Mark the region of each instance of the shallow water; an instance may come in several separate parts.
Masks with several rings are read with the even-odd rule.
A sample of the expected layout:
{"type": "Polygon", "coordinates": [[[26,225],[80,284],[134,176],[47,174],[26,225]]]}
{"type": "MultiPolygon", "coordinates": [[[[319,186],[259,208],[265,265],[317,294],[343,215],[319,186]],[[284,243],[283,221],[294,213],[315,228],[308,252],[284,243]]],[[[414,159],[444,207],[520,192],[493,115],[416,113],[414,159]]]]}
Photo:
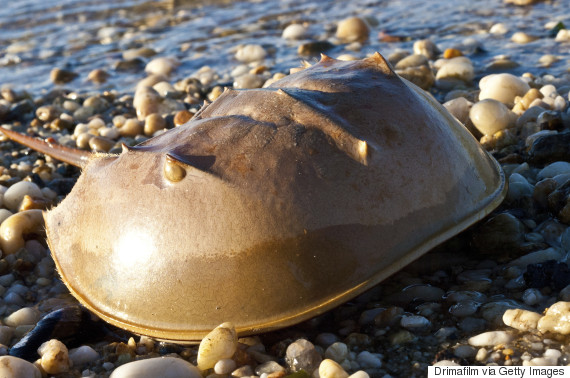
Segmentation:
{"type": "Polygon", "coordinates": [[[348,52],[360,58],[377,50],[386,55],[398,49],[410,50],[414,40],[430,38],[442,49],[476,41],[481,47],[469,54],[479,72],[497,56],[505,54],[521,65],[510,72],[558,75],[567,71],[570,60],[570,43],[555,42],[544,25],[560,21],[570,26],[570,0],[558,0],[542,2],[532,6],[520,7],[504,4],[502,0],[452,0],[438,1],[412,0],[334,0],[228,1],[164,0],[160,1],[138,0],[24,0],[20,1],[3,1],[0,10],[0,84],[35,92],[53,87],[49,79],[49,71],[55,67],[71,69],[81,75],[72,86],[86,90],[95,88],[86,79],[91,69],[102,68],[113,75],[104,88],[114,88],[124,92],[132,90],[136,82],[145,76],[142,68],[133,72],[119,72],[114,69],[124,50],[143,46],[155,49],[159,56],[176,56],[182,63],[177,72],[178,79],[187,76],[207,64],[230,80],[229,73],[238,63],[233,57],[237,44],[261,43],[270,54],[266,61],[272,72],[288,72],[289,68],[298,66],[301,59],[296,52],[301,41],[290,42],[281,38],[282,30],[291,22],[307,22],[312,40],[332,40],[337,21],[352,15],[364,16],[372,26],[370,40],[358,51],[348,51],[346,45],[337,45],[327,53],[333,57],[348,52]],[[510,42],[510,36],[519,30],[542,38],[524,45],[510,42]],[[562,59],[548,68],[541,67],[538,61],[543,54],[555,54],[562,59]],[[510,29],[504,37],[488,34],[491,25],[501,22],[510,29]],[[403,41],[394,43],[381,42],[377,35],[383,31],[391,35],[404,37],[403,41]]]}

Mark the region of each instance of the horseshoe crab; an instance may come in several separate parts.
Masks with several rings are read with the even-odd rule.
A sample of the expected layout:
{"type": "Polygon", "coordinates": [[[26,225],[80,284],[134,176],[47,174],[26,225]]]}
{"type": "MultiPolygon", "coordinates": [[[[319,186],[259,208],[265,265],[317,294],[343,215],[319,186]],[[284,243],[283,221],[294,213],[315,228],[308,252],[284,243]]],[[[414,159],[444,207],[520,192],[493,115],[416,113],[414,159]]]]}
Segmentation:
{"type": "Polygon", "coordinates": [[[443,241],[484,217],[503,200],[506,180],[498,164],[456,120],[426,92],[397,76],[379,53],[370,58],[347,62],[324,57],[317,64],[284,78],[263,89],[225,91],[214,103],[201,109],[191,121],[133,147],[125,147],[121,155],[97,154],[90,156],[27,141],[10,131],[4,132],[55,157],[83,167],[83,171],[71,193],[56,208],[45,213],[48,241],[62,279],[77,299],[104,320],[136,333],[177,342],[198,341],[219,323],[233,321],[239,334],[248,335],[291,325],[324,312],[372,287],[443,241]]]}

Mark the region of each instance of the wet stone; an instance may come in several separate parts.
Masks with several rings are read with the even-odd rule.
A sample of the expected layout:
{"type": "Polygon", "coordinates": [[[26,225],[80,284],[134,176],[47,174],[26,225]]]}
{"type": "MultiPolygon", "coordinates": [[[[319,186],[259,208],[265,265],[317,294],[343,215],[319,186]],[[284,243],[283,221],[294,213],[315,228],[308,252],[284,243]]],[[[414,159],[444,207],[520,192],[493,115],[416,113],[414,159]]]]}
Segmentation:
{"type": "Polygon", "coordinates": [[[285,360],[289,368],[292,372],[297,372],[301,370],[304,370],[310,374],[312,374],[314,370],[318,368],[322,360],[322,358],[312,343],[304,339],[299,339],[287,347],[285,360]]]}
{"type": "Polygon", "coordinates": [[[488,331],[490,332],[485,332],[475,336],[471,337],[468,341],[470,345],[475,346],[492,346],[509,343],[513,339],[512,335],[504,331],[488,331]]]}
{"type": "Polygon", "coordinates": [[[67,70],[60,69],[58,68],[54,68],[50,73],[50,80],[55,84],[64,84],[69,82],[75,79],[78,75],[77,73],[67,70]]]}
{"type": "Polygon", "coordinates": [[[503,321],[506,325],[521,331],[528,331],[536,329],[538,322],[542,315],[535,312],[530,311],[522,309],[509,309],[505,311],[503,317],[503,321]]]}
{"type": "Polygon", "coordinates": [[[566,302],[560,301],[550,306],[543,317],[538,321],[538,325],[537,327],[540,332],[553,332],[565,335],[570,334],[570,302],[566,302]]]}

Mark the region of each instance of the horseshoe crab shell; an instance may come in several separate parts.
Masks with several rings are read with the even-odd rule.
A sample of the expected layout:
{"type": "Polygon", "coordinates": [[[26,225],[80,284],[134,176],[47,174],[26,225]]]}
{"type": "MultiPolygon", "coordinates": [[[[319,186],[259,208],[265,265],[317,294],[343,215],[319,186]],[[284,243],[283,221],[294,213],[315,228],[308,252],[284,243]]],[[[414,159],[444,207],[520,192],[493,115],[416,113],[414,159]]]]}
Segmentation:
{"type": "Polygon", "coordinates": [[[497,162],[484,152],[469,132],[425,92],[397,76],[378,53],[361,61],[344,62],[325,57],[319,63],[285,78],[264,89],[227,91],[188,123],[131,148],[126,148],[121,155],[93,155],[73,190],[59,206],[45,214],[49,244],[62,278],[78,300],[106,321],[134,332],[172,341],[196,341],[220,323],[232,321],[241,336],[290,325],[315,316],[365,291],[440,243],[485,216],[501,202],[505,191],[505,178],[497,162]]]}

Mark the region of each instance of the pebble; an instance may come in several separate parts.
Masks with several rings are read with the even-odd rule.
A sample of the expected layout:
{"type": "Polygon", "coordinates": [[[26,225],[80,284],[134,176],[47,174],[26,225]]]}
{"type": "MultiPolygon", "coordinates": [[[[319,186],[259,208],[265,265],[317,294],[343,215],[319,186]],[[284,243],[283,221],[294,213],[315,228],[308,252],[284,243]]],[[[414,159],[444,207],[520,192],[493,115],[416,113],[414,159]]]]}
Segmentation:
{"type": "Polygon", "coordinates": [[[468,340],[469,345],[476,346],[494,346],[502,344],[506,344],[513,340],[513,336],[505,331],[489,331],[477,335],[470,338],[468,340]]]}
{"type": "Polygon", "coordinates": [[[145,70],[146,73],[156,75],[162,75],[167,77],[171,75],[176,68],[181,64],[176,58],[172,57],[159,57],[153,59],[146,65],[145,70]]]}
{"type": "MultiPolygon", "coordinates": [[[[124,137],[135,137],[144,133],[144,126],[143,122],[142,122],[137,119],[131,118],[126,120],[122,127],[118,128],[119,134],[124,137]]],[[[155,112],[151,114],[156,114],[155,112]]]]}
{"type": "Polygon", "coordinates": [[[349,351],[348,347],[345,343],[341,342],[335,342],[326,349],[324,354],[325,358],[330,359],[339,363],[343,361],[348,357],[349,351]]]}
{"type": "Polygon", "coordinates": [[[12,338],[14,334],[14,330],[12,327],[8,326],[1,325],[0,328],[0,344],[5,345],[9,345],[12,338]]]}
{"type": "Polygon", "coordinates": [[[284,29],[282,33],[282,37],[283,39],[292,40],[298,40],[306,38],[307,31],[306,27],[300,24],[293,24],[289,25],[284,29]]]}
{"type": "Polygon", "coordinates": [[[438,70],[435,77],[437,81],[451,81],[454,87],[457,80],[459,81],[470,84],[474,77],[474,70],[473,65],[469,58],[465,57],[456,57],[445,61],[438,70]]]}
{"type": "Polygon", "coordinates": [[[65,84],[72,81],[73,80],[78,76],[78,74],[68,70],[64,70],[57,68],[55,68],[51,70],[50,75],[50,80],[55,84],[65,84]]]}
{"type": "Polygon", "coordinates": [[[478,350],[472,346],[468,345],[460,345],[454,348],[454,355],[460,358],[469,359],[475,357],[478,352],[478,350]]]}
{"type": "Polygon", "coordinates": [[[75,367],[94,362],[100,358],[99,354],[90,346],[85,345],[69,350],[69,358],[72,362],[72,365],[75,367]]]}
{"type": "Polygon", "coordinates": [[[370,378],[370,375],[366,372],[362,370],[358,370],[360,371],[357,371],[348,377],[351,378],[370,378]]]}
{"type": "Polygon", "coordinates": [[[526,44],[534,41],[538,39],[538,37],[530,35],[524,32],[515,32],[511,37],[511,41],[517,43],[522,44],[526,44]]]}
{"type": "Polygon", "coordinates": [[[370,30],[366,22],[362,19],[358,17],[350,17],[343,20],[338,23],[336,33],[336,37],[340,40],[345,43],[356,42],[365,42],[369,37],[370,30]]]}
{"type": "Polygon", "coordinates": [[[416,67],[424,65],[425,66],[429,66],[429,62],[427,57],[423,55],[419,54],[414,54],[406,57],[402,59],[395,65],[395,69],[397,70],[404,69],[412,67],[416,67]]]}
{"type": "Polygon", "coordinates": [[[480,89],[479,100],[492,99],[499,101],[508,106],[512,106],[516,96],[524,96],[530,89],[529,85],[522,79],[511,74],[505,73],[487,75],[480,80],[479,85],[480,89]]]}
{"type": "Polygon", "coordinates": [[[56,339],[52,339],[42,344],[38,349],[38,353],[41,357],[39,362],[43,370],[49,374],[56,374],[68,372],[70,368],[70,361],[67,348],[63,343],[56,339]]]}
{"type": "Polygon", "coordinates": [[[42,375],[39,369],[33,364],[29,362],[19,358],[11,356],[0,356],[0,377],[13,378],[41,378],[42,375]]]}
{"type": "Polygon", "coordinates": [[[230,359],[219,359],[214,366],[214,372],[221,375],[224,374],[228,374],[235,370],[236,368],[236,363],[234,360],[230,359]]]}
{"type": "Polygon", "coordinates": [[[515,125],[517,116],[512,112],[502,103],[493,99],[487,99],[478,102],[473,105],[469,113],[469,117],[474,126],[484,135],[492,135],[502,130],[516,126],[515,125]]]}
{"type": "Polygon", "coordinates": [[[552,178],[558,175],[570,173],[570,163],[565,161],[557,161],[546,166],[540,170],[536,176],[538,181],[547,178],[552,178]]]}
{"type": "Polygon", "coordinates": [[[7,255],[15,253],[25,246],[25,242],[24,235],[29,235],[33,234],[38,235],[42,235],[45,231],[45,226],[41,210],[35,209],[18,212],[12,215],[5,220],[0,226],[0,244],[3,254],[7,255]]]}
{"type": "Polygon", "coordinates": [[[286,369],[280,365],[275,361],[268,361],[266,362],[261,364],[256,367],[255,370],[256,375],[260,376],[265,373],[266,374],[281,373],[285,373],[286,369]]]}
{"type": "Polygon", "coordinates": [[[33,197],[43,198],[43,195],[39,187],[34,183],[27,181],[20,181],[9,187],[5,192],[3,198],[3,203],[6,208],[13,212],[17,211],[19,207],[21,202],[26,195],[33,197]]]}
{"type": "Polygon", "coordinates": [[[167,125],[165,120],[160,114],[154,113],[149,115],[145,118],[144,129],[144,134],[148,136],[152,136],[156,132],[165,129],[167,125]]]}
{"type": "Polygon", "coordinates": [[[246,63],[261,61],[267,56],[267,52],[261,45],[255,44],[248,44],[239,47],[235,55],[236,59],[241,62],[246,63]]]}
{"type": "Polygon", "coordinates": [[[236,78],[232,86],[237,89],[244,89],[261,88],[266,80],[262,76],[249,73],[240,76],[236,78]]]}
{"type": "Polygon", "coordinates": [[[522,309],[509,309],[505,311],[503,317],[503,321],[506,325],[521,331],[528,331],[537,329],[538,320],[543,316],[535,312],[530,311],[522,309]]]}
{"type": "Polygon", "coordinates": [[[215,366],[216,362],[222,359],[227,359],[233,356],[237,348],[237,335],[234,327],[232,323],[227,322],[218,326],[205,337],[200,343],[197,358],[197,365],[200,370],[206,370],[215,366]]]}
{"type": "Polygon", "coordinates": [[[350,375],[336,362],[330,359],[324,359],[320,364],[318,369],[319,377],[322,378],[346,378],[350,375]]]}
{"type": "Polygon", "coordinates": [[[570,334],[570,302],[565,302],[561,301],[553,304],[546,310],[545,314],[538,322],[537,328],[541,333],[551,332],[560,333],[558,334],[566,335],[570,334]]]}
{"type": "Polygon", "coordinates": [[[359,363],[360,367],[365,369],[372,368],[379,368],[382,366],[382,362],[381,358],[383,358],[377,354],[373,354],[367,351],[363,351],[357,354],[356,361],[359,363]]]}
{"type": "Polygon", "coordinates": [[[285,360],[289,368],[293,372],[297,372],[304,369],[309,375],[318,368],[322,360],[321,356],[312,343],[305,339],[299,339],[287,346],[285,360]]]}
{"type": "Polygon", "coordinates": [[[203,378],[198,368],[183,359],[174,357],[160,357],[130,362],[120,366],[114,370],[110,377],[113,378],[153,378],[157,377],[166,378],[203,378]]]}
{"type": "Polygon", "coordinates": [[[562,29],[560,30],[559,30],[555,38],[555,41],[558,42],[570,42],[570,29],[562,29]]]}
{"type": "Polygon", "coordinates": [[[97,84],[102,84],[106,82],[110,76],[110,74],[106,71],[102,69],[95,69],[89,72],[87,79],[97,84]]]}
{"type": "Polygon", "coordinates": [[[524,197],[532,197],[534,190],[534,186],[528,182],[525,177],[517,173],[514,173],[509,176],[509,182],[507,195],[506,200],[510,202],[518,200],[524,197]]]}
{"type": "Polygon", "coordinates": [[[414,54],[416,54],[424,56],[431,60],[434,60],[440,52],[440,51],[434,42],[428,39],[418,40],[418,41],[414,42],[413,46],[413,50],[414,54]]]}
{"type": "Polygon", "coordinates": [[[400,326],[407,329],[412,330],[421,330],[428,329],[431,324],[429,320],[423,316],[413,315],[406,315],[401,318],[400,322],[400,326]]]}
{"type": "Polygon", "coordinates": [[[11,327],[17,327],[23,325],[35,325],[39,321],[41,317],[41,313],[35,308],[31,307],[25,307],[14,312],[4,319],[4,324],[11,327]]]}
{"type": "Polygon", "coordinates": [[[89,148],[93,151],[98,152],[108,152],[113,147],[115,143],[114,141],[104,137],[96,136],[92,136],[88,141],[89,148]]]}

